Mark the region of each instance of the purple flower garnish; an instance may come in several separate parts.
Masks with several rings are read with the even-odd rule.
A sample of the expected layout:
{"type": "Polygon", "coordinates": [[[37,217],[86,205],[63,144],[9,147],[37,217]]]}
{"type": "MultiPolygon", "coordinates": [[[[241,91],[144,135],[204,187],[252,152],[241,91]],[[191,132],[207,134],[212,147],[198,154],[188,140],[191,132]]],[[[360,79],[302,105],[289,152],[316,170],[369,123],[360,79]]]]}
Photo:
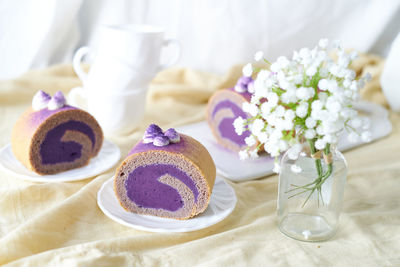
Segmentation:
{"type": "Polygon", "coordinates": [[[146,130],[143,137],[143,143],[147,144],[149,143],[153,143],[153,145],[158,146],[165,146],[169,144],[170,142],[173,143],[177,143],[180,141],[180,137],[176,130],[172,128],[168,129],[165,133],[162,130],[159,126],[155,124],[151,124],[146,130]]]}
{"type": "Polygon", "coordinates": [[[156,136],[153,141],[153,145],[158,146],[164,146],[168,145],[170,141],[168,137],[164,135],[158,135],[160,136],[156,136]]]}
{"type": "Polygon", "coordinates": [[[145,134],[146,135],[156,135],[163,134],[163,132],[161,128],[157,125],[156,124],[152,124],[146,129],[145,134]]]}
{"type": "Polygon", "coordinates": [[[178,143],[180,140],[180,136],[175,129],[171,128],[169,129],[164,133],[169,139],[172,143],[178,143]]]}
{"type": "Polygon", "coordinates": [[[32,108],[36,111],[46,108],[47,108],[48,103],[52,97],[40,89],[34,96],[32,100],[32,108]]]}
{"type": "Polygon", "coordinates": [[[52,97],[48,103],[48,109],[51,110],[55,110],[61,108],[66,104],[66,100],[62,92],[61,91],[57,91],[53,97],[52,97]]]}
{"type": "Polygon", "coordinates": [[[248,85],[253,82],[253,79],[251,77],[243,76],[242,76],[237,82],[234,88],[235,90],[236,91],[240,93],[248,92],[248,85]]]}

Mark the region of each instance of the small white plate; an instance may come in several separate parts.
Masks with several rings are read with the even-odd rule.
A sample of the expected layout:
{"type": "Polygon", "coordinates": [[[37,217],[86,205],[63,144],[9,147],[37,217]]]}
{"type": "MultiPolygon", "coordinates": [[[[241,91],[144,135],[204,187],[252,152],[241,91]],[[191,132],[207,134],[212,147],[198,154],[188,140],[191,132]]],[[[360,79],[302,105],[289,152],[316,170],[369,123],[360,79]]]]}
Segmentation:
{"type": "Polygon", "coordinates": [[[98,155],[90,160],[89,164],[80,168],[69,170],[61,173],[50,175],[40,175],[29,170],[16,159],[12,151],[11,144],[7,145],[0,150],[0,167],[6,172],[16,177],[27,181],[36,182],[68,182],[82,180],[98,175],[112,167],[119,161],[121,155],[118,146],[111,142],[106,140],[104,140],[102,147],[98,155]]]}
{"type": "MultiPolygon", "coordinates": [[[[265,153],[260,154],[259,158],[252,160],[251,159],[243,161],[239,158],[238,153],[232,151],[225,148],[218,144],[211,132],[206,121],[200,122],[176,128],[178,131],[193,137],[203,144],[209,151],[216,165],[218,174],[233,181],[242,181],[260,178],[272,174],[274,165],[274,159],[270,157],[265,153]]],[[[368,102],[359,102],[353,105],[358,110],[367,114],[371,121],[371,126],[370,130],[372,134],[372,141],[383,137],[389,134],[392,129],[387,110],[379,105],[368,102]]],[[[362,142],[350,143],[347,139],[347,133],[344,131],[338,143],[339,150],[343,151],[365,144],[362,142]]]]}
{"type": "Polygon", "coordinates": [[[218,223],[224,219],[234,210],[237,200],[234,189],[221,178],[217,176],[215,182],[209,204],[206,210],[202,213],[188,220],[178,220],[146,215],[141,215],[129,212],[122,208],[115,194],[113,187],[113,178],[106,181],[102,186],[98,192],[97,201],[100,208],[106,216],[119,223],[126,226],[140,230],[154,232],[188,232],[202,229],[218,223]]]}

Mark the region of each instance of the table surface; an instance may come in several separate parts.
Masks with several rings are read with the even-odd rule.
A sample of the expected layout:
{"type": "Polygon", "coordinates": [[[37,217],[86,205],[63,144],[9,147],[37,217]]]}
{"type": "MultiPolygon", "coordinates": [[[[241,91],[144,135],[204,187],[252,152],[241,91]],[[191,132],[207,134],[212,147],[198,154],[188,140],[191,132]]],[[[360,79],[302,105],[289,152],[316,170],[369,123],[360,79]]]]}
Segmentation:
{"type": "MultiPolygon", "coordinates": [[[[205,229],[188,233],[152,233],[136,230],[119,224],[106,217],[97,206],[96,197],[98,189],[113,173],[113,169],[102,174],[82,181],[63,183],[35,183],[24,181],[0,171],[0,264],[35,266],[51,265],[60,266],[97,266],[102,265],[129,266],[136,265],[155,266],[159,265],[188,266],[198,265],[217,266],[233,265],[276,266],[379,266],[400,265],[400,117],[398,113],[390,112],[390,119],[393,125],[393,131],[388,137],[344,153],[348,163],[349,170],[339,230],[333,239],[319,243],[304,243],[289,238],[278,231],[276,219],[276,204],[278,180],[276,175],[239,183],[229,182],[235,190],[238,200],[236,207],[230,216],[221,222],[205,229]]],[[[184,125],[204,119],[207,100],[216,89],[231,86],[240,74],[240,67],[234,67],[225,75],[221,76],[185,69],[170,69],[158,74],[150,85],[147,102],[146,114],[140,127],[127,136],[110,136],[109,139],[119,145],[123,156],[140,137],[148,123],[155,122],[164,127],[184,125]]],[[[8,81],[0,81],[0,147],[9,143],[13,125],[23,110],[29,106],[33,95],[39,88],[52,93],[60,90],[66,93],[73,87],[81,85],[70,65],[59,65],[48,69],[32,71],[17,79],[8,81]]],[[[385,103],[379,88],[380,61],[363,56],[357,71],[362,72],[367,69],[373,72],[373,81],[363,94],[364,99],[385,103]]]]}

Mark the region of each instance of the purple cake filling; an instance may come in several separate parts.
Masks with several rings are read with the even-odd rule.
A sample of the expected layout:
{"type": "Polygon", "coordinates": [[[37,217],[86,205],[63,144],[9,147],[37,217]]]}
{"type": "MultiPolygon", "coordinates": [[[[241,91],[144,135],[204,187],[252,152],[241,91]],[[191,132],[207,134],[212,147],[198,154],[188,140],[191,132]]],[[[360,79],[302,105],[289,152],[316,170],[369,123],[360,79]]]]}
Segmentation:
{"type": "Polygon", "coordinates": [[[236,133],[233,124],[234,120],[238,117],[247,118],[248,116],[243,110],[230,100],[225,100],[218,103],[215,107],[212,113],[213,118],[217,112],[222,109],[229,109],[234,113],[234,117],[222,119],[218,127],[222,137],[228,139],[233,142],[241,146],[246,145],[245,140],[246,137],[250,136],[250,132],[246,131],[240,136],[236,133]]]}
{"type": "Polygon", "coordinates": [[[151,165],[139,166],[131,172],[125,182],[125,186],[127,191],[127,195],[131,201],[140,207],[148,208],[161,209],[172,211],[175,211],[183,207],[183,201],[178,191],[174,188],[166,184],[160,182],[158,179],[162,176],[167,174],[178,179],[186,185],[192,192],[193,192],[196,202],[199,194],[198,190],[195,184],[187,174],[171,164],[153,164],[151,165]]]}
{"type": "Polygon", "coordinates": [[[70,141],[66,142],[62,142],[61,139],[67,130],[79,131],[88,136],[92,142],[92,148],[94,147],[95,141],[95,136],[93,130],[86,124],[82,122],[72,120],[61,124],[48,131],[40,147],[40,153],[42,161],[42,164],[52,164],[66,162],[72,162],[77,159],[81,157],[81,153],[82,145],[76,142],[70,141]]]}

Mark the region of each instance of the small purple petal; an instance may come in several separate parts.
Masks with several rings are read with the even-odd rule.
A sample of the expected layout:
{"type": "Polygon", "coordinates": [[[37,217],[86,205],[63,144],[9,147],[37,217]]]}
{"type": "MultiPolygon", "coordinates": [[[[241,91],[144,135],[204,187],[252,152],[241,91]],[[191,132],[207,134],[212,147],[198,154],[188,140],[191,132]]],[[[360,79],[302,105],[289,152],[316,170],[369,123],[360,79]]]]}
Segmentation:
{"type": "Polygon", "coordinates": [[[172,143],[178,143],[180,140],[180,136],[176,130],[172,128],[168,129],[165,133],[165,137],[166,135],[172,143]]]}
{"type": "Polygon", "coordinates": [[[35,110],[40,110],[46,108],[48,103],[49,102],[51,98],[48,94],[41,90],[39,90],[34,96],[32,100],[32,108],[35,110]]]}
{"type": "Polygon", "coordinates": [[[240,78],[239,77],[238,83],[240,83],[244,85],[246,85],[250,83],[253,79],[251,77],[243,76],[240,78]]]}
{"type": "Polygon", "coordinates": [[[143,143],[148,144],[148,143],[152,143],[154,139],[154,136],[144,136],[142,140],[143,140],[143,143]]]}
{"type": "Polygon", "coordinates": [[[169,144],[169,139],[168,137],[163,135],[164,136],[156,136],[153,141],[153,145],[158,146],[165,146],[169,144]]]}
{"type": "Polygon", "coordinates": [[[58,91],[58,92],[54,94],[53,98],[57,101],[57,103],[65,105],[66,102],[64,94],[60,91],[58,91]]]}
{"type": "Polygon", "coordinates": [[[253,79],[251,77],[243,76],[237,81],[237,83],[234,88],[235,90],[236,91],[240,93],[247,92],[248,90],[248,85],[253,82],[253,79]]]}
{"type": "Polygon", "coordinates": [[[248,83],[247,87],[247,91],[252,94],[253,93],[255,92],[254,84],[254,80],[253,80],[249,83],[248,83]]]}
{"type": "Polygon", "coordinates": [[[48,104],[48,109],[51,110],[55,110],[62,107],[66,104],[66,100],[62,92],[60,91],[58,91],[50,100],[48,104]]]}
{"type": "Polygon", "coordinates": [[[161,128],[159,126],[155,124],[152,124],[146,129],[145,134],[152,135],[158,135],[163,134],[163,132],[161,128]]]}

